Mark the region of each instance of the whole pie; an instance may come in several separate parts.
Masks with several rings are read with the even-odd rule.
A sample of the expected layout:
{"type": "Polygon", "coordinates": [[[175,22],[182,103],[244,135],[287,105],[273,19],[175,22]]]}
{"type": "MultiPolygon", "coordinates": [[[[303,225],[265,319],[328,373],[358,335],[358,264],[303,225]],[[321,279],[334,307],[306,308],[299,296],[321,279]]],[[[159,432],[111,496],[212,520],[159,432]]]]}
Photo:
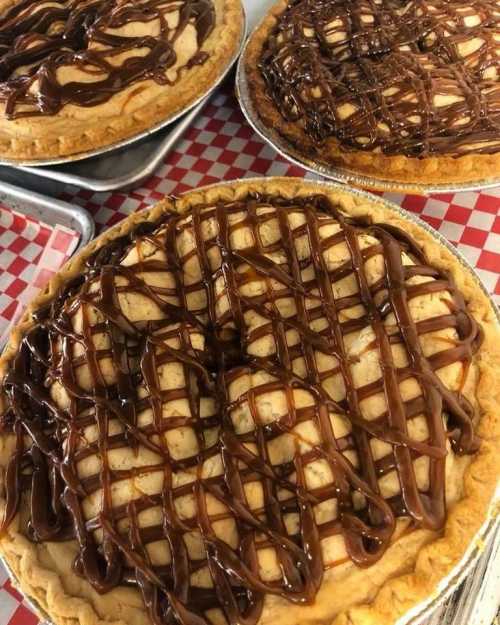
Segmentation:
{"type": "Polygon", "coordinates": [[[78,154],[116,143],[145,131],[183,111],[206,93],[222,74],[239,47],[244,27],[240,0],[0,0],[0,158],[14,160],[41,160],[78,154]]]}
{"type": "Polygon", "coordinates": [[[500,168],[500,1],[496,0],[382,0],[279,0],[253,35],[246,51],[244,67],[250,85],[250,103],[266,133],[289,145],[300,159],[374,178],[375,182],[424,183],[476,182],[497,179],[500,168]]]}
{"type": "Polygon", "coordinates": [[[0,550],[24,590],[57,625],[218,625],[389,624],[432,593],[460,559],[487,517],[498,479],[500,332],[494,309],[469,271],[429,233],[380,201],[335,187],[280,178],[217,186],[165,201],[120,223],[71,260],[35,302],[13,334],[2,359],[0,456],[3,518],[0,550]]]}

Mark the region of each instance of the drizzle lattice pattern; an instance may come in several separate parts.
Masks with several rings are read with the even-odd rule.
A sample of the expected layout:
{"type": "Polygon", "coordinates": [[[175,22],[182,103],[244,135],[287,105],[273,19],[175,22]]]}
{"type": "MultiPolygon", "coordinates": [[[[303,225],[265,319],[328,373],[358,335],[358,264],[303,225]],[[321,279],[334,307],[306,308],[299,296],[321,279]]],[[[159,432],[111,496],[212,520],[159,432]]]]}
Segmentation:
{"type": "Polygon", "coordinates": [[[395,531],[395,517],[404,516],[426,527],[440,528],[444,521],[444,457],[448,448],[447,433],[458,452],[474,449],[470,405],[460,392],[478,337],[477,328],[448,278],[427,265],[424,257],[400,231],[350,222],[323,196],[291,200],[256,196],[245,200],[196,207],[185,216],[169,216],[156,230],[144,226],[127,238],[108,245],[90,261],[86,277],[71,285],[25,340],[4,383],[10,406],[3,419],[19,435],[7,474],[8,521],[15,512],[21,485],[43,494],[32,499],[31,530],[38,540],[70,537],[73,526],[80,548],[76,566],[100,592],[124,582],[138,584],[154,623],[201,624],[222,608],[229,623],[258,621],[266,592],[300,603],[313,600],[326,568],[350,559],[365,567],[381,557],[395,531]],[[36,443],[25,448],[21,434],[23,427],[36,443]],[[443,425],[443,413],[448,414],[448,431],[443,425]]]}
{"type": "Polygon", "coordinates": [[[376,0],[294,0],[280,18],[263,54],[261,68],[270,92],[282,114],[289,120],[300,120],[308,134],[317,140],[336,137],[344,148],[382,151],[386,154],[417,156],[435,153],[497,152],[500,147],[498,139],[500,94],[499,48],[500,6],[497,0],[474,0],[467,2],[450,2],[446,0],[393,0],[381,2],[376,0]]]}
{"type": "Polygon", "coordinates": [[[137,82],[151,79],[163,85],[176,83],[184,67],[205,62],[208,54],[198,51],[215,24],[214,9],[211,0],[139,0],[134,2],[63,0],[48,3],[24,0],[10,7],[0,18],[0,101],[5,102],[5,114],[11,118],[38,115],[54,115],[68,103],[85,107],[98,105],[108,101],[113,95],[137,82]],[[183,61],[186,65],[178,64],[178,40],[188,25],[195,26],[198,50],[183,61]],[[142,50],[144,54],[133,54],[133,50],[142,50]]]}

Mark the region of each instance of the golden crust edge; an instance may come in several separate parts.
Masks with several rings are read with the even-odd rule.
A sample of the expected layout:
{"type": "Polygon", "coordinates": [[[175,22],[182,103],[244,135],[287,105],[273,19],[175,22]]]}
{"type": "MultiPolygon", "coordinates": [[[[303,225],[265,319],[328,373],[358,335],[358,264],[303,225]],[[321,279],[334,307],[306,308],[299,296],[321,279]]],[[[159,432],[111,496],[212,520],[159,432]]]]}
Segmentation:
{"type": "MultiPolygon", "coordinates": [[[[82,153],[105,147],[130,138],[159,124],[168,116],[176,114],[190,107],[201,97],[219,80],[227,65],[240,46],[244,27],[244,15],[241,0],[221,0],[223,19],[216,32],[211,34],[211,55],[204,65],[194,67],[180,79],[184,89],[166,89],[164,95],[149,101],[129,114],[118,114],[95,125],[85,124],[81,134],[75,135],[63,132],[72,121],[66,118],[57,119],[57,115],[49,117],[50,128],[44,136],[26,138],[21,136],[16,127],[17,120],[0,119],[0,156],[13,161],[42,160],[53,158],[77,156],[82,153]]],[[[33,119],[37,124],[46,117],[30,117],[19,120],[33,119]]],[[[146,80],[133,84],[131,88],[141,84],[153,83],[146,80]]]]}
{"type": "Polygon", "coordinates": [[[434,156],[423,159],[411,158],[403,155],[389,156],[359,150],[351,152],[343,151],[338,140],[332,137],[319,147],[302,128],[300,124],[286,121],[267,93],[267,88],[258,67],[261,52],[271,30],[277,23],[279,17],[288,5],[288,0],[279,0],[270,10],[251,35],[245,48],[242,66],[249,82],[253,87],[250,91],[250,100],[255,112],[266,128],[266,134],[273,140],[286,140],[306,160],[311,160],[322,166],[347,168],[350,172],[373,177],[374,181],[370,181],[370,188],[384,189],[386,181],[408,185],[474,182],[496,178],[500,169],[500,152],[496,154],[469,154],[458,157],[448,156],[434,156]]]}
{"type": "MultiPolygon", "coordinates": [[[[493,307],[473,277],[446,247],[436,244],[434,237],[419,225],[388,210],[380,199],[353,195],[337,187],[329,191],[325,185],[293,178],[272,178],[215,185],[188,193],[176,202],[175,207],[181,213],[200,202],[243,198],[249,191],[277,193],[289,198],[318,192],[329,196],[351,215],[366,215],[368,210],[374,221],[387,221],[388,215],[392,225],[402,226],[424,249],[431,263],[452,273],[458,289],[462,292],[474,317],[481,323],[486,336],[478,360],[479,377],[476,394],[481,413],[478,432],[483,438],[483,444],[467,469],[464,478],[464,496],[449,511],[443,536],[432,541],[421,549],[412,572],[392,578],[383,585],[371,603],[354,606],[331,620],[330,625],[390,625],[416,604],[435,593],[437,585],[458,563],[486,519],[498,482],[498,470],[495,457],[500,450],[500,395],[495,383],[495,372],[500,370],[500,330],[493,307]]],[[[36,598],[43,610],[48,612],[56,625],[99,625],[103,623],[87,599],[67,596],[58,575],[39,564],[36,546],[11,527],[0,541],[0,552],[16,575],[22,574],[21,586],[26,593],[36,598]],[[63,609],[59,614],[54,603],[55,598],[63,609]]],[[[109,241],[126,233],[138,222],[155,220],[166,210],[174,206],[168,197],[153,207],[132,215],[98,237],[67,263],[34,300],[12,333],[8,344],[0,359],[0,380],[25,333],[31,326],[31,313],[52,299],[64,284],[80,273],[86,258],[109,241]]],[[[107,625],[128,625],[128,620],[106,621],[107,625]]],[[[500,513],[498,504],[494,514],[500,513]]]]}

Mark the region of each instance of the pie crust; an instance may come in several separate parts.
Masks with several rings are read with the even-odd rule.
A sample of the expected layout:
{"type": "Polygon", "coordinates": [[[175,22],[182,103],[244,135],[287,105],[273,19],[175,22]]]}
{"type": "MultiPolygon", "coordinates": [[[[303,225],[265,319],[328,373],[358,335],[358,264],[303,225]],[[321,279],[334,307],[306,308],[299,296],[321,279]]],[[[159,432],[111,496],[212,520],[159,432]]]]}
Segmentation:
{"type": "MultiPolygon", "coordinates": [[[[288,6],[295,3],[287,0],[278,0],[251,36],[245,50],[242,61],[248,82],[252,86],[249,95],[252,107],[264,126],[267,135],[282,143],[283,139],[291,145],[296,152],[306,160],[328,167],[340,167],[351,173],[374,178],[371,188],[385,188],[384,182],[393,182],[397,189],[397,183],[418,185],[485,182],[496,179],[500,170],[500,149],[484,153],[471,152],[460,155],[445,152],[430,153],[418,158],[396,153],[387,154],[378,149],[356,149],[351,146],[347,149],[333,134],[326,134],[321,142],[316,141],[305,129],[303,118],[293,121],[286,119],[271,96],[259,66],[263,51],[288,6]]],[[[340,114],[341,123],[348,126],[356,103],[356,96],[346,96],[350,110],[340,114]]],[[[439,104],[445,107],[449,102],[450,94],[438,86],[434,92],[434,98],[442,98],[439,104]]],[[[485,90],[498,93],[498,86],[493,78],[489,84],[485,82],[485,90]]],[[[499,44],[493,35],[493,56],[498,55],[499,44]]],[[[465,43],[472,45],[481,36],[479,32],[474,40],[464,38],[465,43]]],[[[420,4],[434,5],[443,8],[432,0],[426,0],[420,4]]],[[[477,14],[474,6],[469,7],[468,13],[477,14]]],[[[384,132],[388,130],[385,116],[383,120],[384,132]]],[[[372,9],[359,2],[369,14],[372,9]]],[[[340,33],[335,32],[333,36],[347,35],[344,31],[340,33]]],[[[287,55],[281,50],[281,60],[287,55]]],[[[435,106],[436,114],[440,114],[439,107],[435,106]]],[[[402,83],[411,91],[408,83],[402,83]]],[[[391,65],[393,60],[388,60],[386,64],[391,65]]],[[[408,5],[419,4],[409,1],[408,5]]],[[[345,25],[335,30],[345,29],[345,25]]],[[[423,62],[417,59],[416,63],[423,62]]]]}
{"type": "MultiPolygon", "coordinates": [[[[240,46],[244,25],[243,11],[240,0],[211,0],[215,13],[214,27],[197,50],[196,33],[192,25],[182,29],[173,47],[177,57],[173,65],[168,66],[166,73],[169,82],[139,77],[112,94],[110,98],[94,105],[84,106],[70,101],[54,114],[40,114],[7,118],[6,113],[6,101],[0,102],[0,157],[12,161],[33,161],[69,157],[114,144],[148,130],[186,109],[208,92],[221,76],[240,46]],[[194,59],[194,54],[207,53],[201,63],[194,59]],[[192,65],[187,64],[193,58],[192,65]]],[[[157,35],[158,22],[132,22],[116,30],[128,37],[144,37],[157,35]]],[[[73,81],[88,82],[90,74],[83,74],[74,64],[57,69],[57,80],[64,85],[73,81]]],[[[0,15],[19,4],[19,0],[0,0],[0,15]]],[[[172,9],[185,3],[165,0],[163,4],[173,16],[180,14],[172,9]]],[[[124,63],[134,54],[133,50],[121,53],[120,62],[124,63]]],[[[47,3],[39,3],[38,11],[51,4],[47,3]]],[[[36,94],[37,88],[35,81],[34,88],[36,94]]]]}
{"type": "MultiPolygon", "coordinates": [[[[498,459],[500,435],[500,394],[496,382],[500,365],[500,332],[495,310],[473,277],[450,252],[422,227],[387,208],[381,200],[351,193],[343,188],[287,178],[270,178],[217,185],[191,192],[178,199],[167,198],[154,207],[132,215],[99,237],[68,262],[33,302],[12,334],[0,362],[0,378],[6,375],[23,337],[34,324],[32,313],[52,301],[65,285],[81,273],[86,260],[97,250],[110,241],[128,233],[140,222],[157,220],[166,211],[184,211],[201,203],[213,205],[220,201],[244,199],[252,192],[295,198],[319,193],[326,196],[347,215],[368,218],[371,223],[389,223],[407,232],[424,251],[430,264],[451,274],[459,291],[463,294],[469,311],[482,328],[485,337],[473,364],[469,391],[481,418],[475,429],[481,440],[479,452],[453,465],[455,473],[447,478],[447,488],[455,492],[454,501],[448,508],[445,527],[442,532],[420,529],[402,532],[378,562],[367,568],[359,568],[349,562],[326,573],[315,603],[307,606],[296,606],[274,596],[266,603],[259,625],[267,625],[280,620],[288,625],[331,623],[337,625],[390,625],[418,603],[435,593],[439,583],[459,561],[487,517],[498,481],[498,459]]],[[[24,533],[27,505],[23,502],[19,513],[0,540],[0,551],[27,596],[32,597],[56,625],[147,625],[149,621],[138,591],[125,587],[118,587],[105,594],[99,594],[84,580],[73,572],[72,565],[77,550],[76,541],[32,543],[24,533]]],[[[3,435],[0,439],[0,466],[3,474],[12,449],[12,436],[3,435]]]]}

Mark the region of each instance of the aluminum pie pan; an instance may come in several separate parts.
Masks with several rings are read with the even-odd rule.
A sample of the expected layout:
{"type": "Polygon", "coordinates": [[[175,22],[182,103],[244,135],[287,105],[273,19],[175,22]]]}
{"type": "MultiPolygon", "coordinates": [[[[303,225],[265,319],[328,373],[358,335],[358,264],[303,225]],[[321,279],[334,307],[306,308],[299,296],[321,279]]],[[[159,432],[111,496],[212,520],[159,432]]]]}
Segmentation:
{"type": "Polygon", "coordinates": [[[228,60],[213,83],[187,106],[165,118],[149,128],[117,142],[96,149],[78,153],[64,157],[41,159],[10,159],[0,158],[0,165],[5,165],[17,167],[38,167],[67,164],[102,155],[125,148],[136,142],[146,138],[176,121],[190,111],[213,93],[225,78],[240,55],[246,40],[247,30],[247,24],[245,11],[242,4],[242,26],[240,38],[238,45],[234,53],[228,60]]]}
{"type": "MultiPolygon", "coordinates": [[[[431,616],[459,587],[465,578],[477,564],[483,553],[485,543],[493,538],[495,531],[500,530],[500,484],[490,503],[485,520],[470,542],[461,559],[445,577],[441,579],[433,593],[423,601],[414,606],[398,619],[395,625],[423,625],[425,619],[431,616]]],[[[309,186],[316,191],[319,186],[330,192],[348,193],[354,197],[378,204],[401,218],[419,226],[447,249],[456,259],[464,270],[468,272],[476,284],[487,297],[498,322],[500,325],[500,311],[493,301],[490,294],[471,265],[459,251],[441,234],[417,216],[406,211],[396,204],[366,191],[348,188],[342,183],[326,181],[309,181],[298,178],[297,181],[309,186]]],[[[23,594],[26,602],[43,621],[40,625],[55,625],[36,598],[25,595],[17,577],[3,556],[0,555],[0,561],[8,572],[14,586],[23,594]]],[[[267,178],[245,178],[220,182],[190,190],[181,195],[223,187],[233,187],[242,184],[249,185],[266,181],[272,182],[281,180],[275,177],[267,178]]],[[[138,213],[149,211],[152,207],[147,207],[138,213]]],[[[460,625],[472,625],[467,622],[460,625]]]]}
{"type": "Polygon", "coordinates": [[[290,162],[311,172],[336,182],[368,189],[374,189],[386,192],[400,192],[421,194],[478,191],[500,187],[500,175],[482,180],[462,183],[444,183],[434,184],[408,183],[386,180],[361,174],[348,168],[332,165],[314,160],[301,153],[295,146],[284,137],[264,124],[254,106],[250,94],[250,90],[244,65],[247,47],[252,38],[251,34],[243,49],[238,63],[236,77],[236,93],[242,111],[247,121],[254,131],[280,155],[290,162]]]}

